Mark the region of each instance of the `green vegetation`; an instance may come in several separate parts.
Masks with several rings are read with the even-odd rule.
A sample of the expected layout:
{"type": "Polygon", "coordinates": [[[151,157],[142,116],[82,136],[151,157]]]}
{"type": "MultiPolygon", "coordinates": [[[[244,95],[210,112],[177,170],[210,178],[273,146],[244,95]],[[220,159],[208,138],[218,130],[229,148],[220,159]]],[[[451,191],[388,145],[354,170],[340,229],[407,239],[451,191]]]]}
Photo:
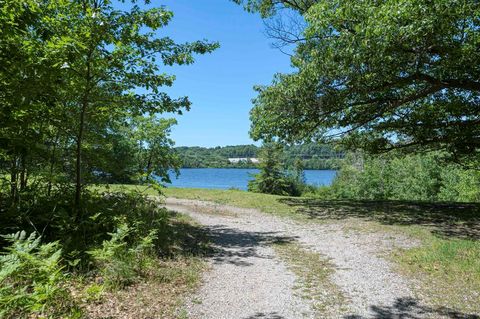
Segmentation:
{"type": "MultiPolygon", "coordinates": [[[[235,146],[230,146],[210,148],[196,147],[176,147],[175,150],[181,160],[182,167],[187,168],[253,168],[258,166],[248,160],[237,163],[230,163],[227,158],[257,158],[259,155],[260,148],[254,145],[239,145],[235,146]]],[[[292,166],[297,159],[301,158],[305,169],[334,169],[338,167],[340,160],[344,155],[342,151],[338,151],[330,145],[313,143],[304,143],[306,144],[285,146],[284,150],[283,159],[287,166],[292,166]]]]}
{"type": "Polygon", "coordinates": [[[407,274],[422,282],[422,287],[418,293],[424,294],[434,306],[454,305],[462,310],[473,312],[479,312],[478,301],[480,297],[480,240],[451,239],[439,238],[428,234],[424,234],[420,237],[422,240],[422,244],[419,248],[414,248],[394,254],[395,260],[399,261],[401,266],[401,270],[407,274]]]}
{"type": "Polygon", "coordinates": [[[0,318],[23,318],[32,313],[54,317],[67,316],[71,318],[79,318],[81,313],[74,300],[65,286],[66,278],[62,272],[61,259],[61,250],[58,241],[46,244],[41,244],[41,239],[33,233],[27,237],[24,231],[5,237],[10,245],[4,254],[0,256],[0,318]]]}
{"type": "Polygon", "coordinates": [[[340,288],[334,284],[331,277],[334,271],[334,267],[329,261],[319,254],[309,251],[302,247],[297,243],[287,243],[282,243],[274,244],[274,248],[281,258],[285,260],[289,268],[297,275],[300,280],[301,297],[313,300],[313,309],[323,316],[330,313],[336,313],[334,309],[340,309],[345,308],[345,298],[340,288]]]}
{"type": "Polygon", "coordinates": [[[137,284],[146,278],[155,278],[159,262],[177,258],[188,259],[196,254],[190,250],[174,253],[181,240],[189,240],[172,231],[179,227],[174,222],[175,216],[160,208],[158,202],[134,192],[116,194],[92,191],[90,185],[99,182],[141,183],[157,185],[155,181],[169,182],[168,170],[179,168],[179,159],[172,150],[173,142],[168,135],[176,120],[160,118],[163,113],[181,113],[190,108],[188,97],[172,98],[162,91],[162,87],[173,85],[175,76],[165,73],[164,66],[193,64],[195,55],[213,52],[219,44],[206,41],[179,43],[168,37],[159,37],[159,30],[169,23],[174,14],[163,7],[150,5],[142,8],[133,1],[123,1],[120,7],[113,1],[82,0],[69,1],[4,0],[0,4],[0,233],[5,236],[0,241],[0,316],[7,318],[41,318],[80,317],[84,309],[81,295],[73,291],[78,278],[90,286],[89,293],[95,297],[101,291],[118,289],[137,284]],[[89,284],[95,280],[100,281],[98,288],[89,284]]]}
{"type": "MultiPolygon", "coordinates": [[[[84,221],[76,228],[69,226],[73,223],[68,201],[64,208],[52,201],[51,217],[42,222],[41,218],[45,218],[41,211],[47,210],[48,206],[36,208],[39,212],[29,211],[17,217],[19,224],[1,224],[5,227],[28,228],[28,220],[44,231],[41,237],[34,235],[27,238],[24,232],[6,237],[7,241],[2,243],[5,251],[0,259],[0,283],[0,310],[4,312],[6,318],[23,317],[30,313],[54,318],[64,316],[80,317],[89,307],[82,301],[93,299],[90,288],[95,281],[101,283],[95,290],[100,295],[93,298],[103,300],[103,292],[115,294],[118,289],[128,289],[147,281],[158,287],[170,281],[169,274],[186,285],[178,287],[179,291],[187,290],[193,281],[192,272],[201,269],[196,258],[203,255],[208,249],[208,242],[202,231],[194,224],[159,207],[158,199],[150,199],[137,193],[124,191],[115,193],[84,193],[84,204],[88,207],[84,212],[84,221]],[[84,293],[73,293],[72,288],[77,286],[78,278],[84,278],[78,288],[83,291],[82,285],[87,287],[84,293]],[[170,266],[178,267],[177,264],[182,266],[180,274],[166,270],[170,266]],[[188,275],[191,279],[179,277],[188,275]],[[158,268],[162,263],[166,266],[158,268]]],[[[73,193],[69,193],[65,197],[70,199],[73,193]]],[[[42,204],[49,203],[41,200],[42,204]]],[[[170,297],[181,298],[175,295],[170,297]]]]}
{"type": "Polygon", "coordinates": [[[259,86],[251,116],[252,124],[251,135],[256,139],[268,140],[278,137],[281,141],[294,142],[320,138],[334,140],[343,135],[342,143],[355,149],[360,148],[375,153],[397,148],[412,150],[442,150],[447,152],[450,158],[478,167],[480,125],[479,120],[480,75],[479,26],[480,6],[476,0],[457,1],[453,0],[421,1],[410,0],[392,1],[340,1],[332,0],[309,1],[234,0],[243,4],[251,11],[261,12],[262,17],[280,20],[270,28],[270,33],[277,41],[277,46],[294,45],[291,61],[295,71],[290,74],[276,74],[271,86],[259,86]]]}
{"type": "Polygon", "coordinates": [[[287,174],[283,163],[282,162],[282,153],[283,149],[280,144],[269,143],[264,144],[259,154],[260,161],[259,166],[260,172],[254,176],[253,180],[249,181],[248,186],[248,191],[270,194],[282,195],[299,196],[306,187],[303,172],[303,168],[301,164],[297,164],[296,169],[293,173],[287,174]]]}
{"type": "Polygon", "coordinates": [[[412,155],[390,153],[382,156],[366,156],[360,153],[352,153],[345,159],[331,186],[321,188],[311,195],[329,199],[349,199],[427,201],[470,202],[480,202],[480,173],[476,170],[468,170],[456,164],[445,163],[442,153],[431,153],[412,155]]]}
{"type": "MultiPolygon", "coordinates": [[[[118,249],[119,245],[112,245],[114,240],[104,243],[99,254],[101,265],[99,275],[94,282],[88,282],[81,294],[85,314],[89,318],[122,317],[124,316],[139,317],[145,316],[152,317],[158,316],[166,318],[174,318],[177,308],[183,301],[184,297],[200,284],[201,274],[204,270],[206,265],[202,258],[206,253],[210,252],[209,240],[204,230],[186,216],[172,213],[168,227],[162,230],[161,250],[148,255],[144,256],[138,254],[138,249],[125,253],[125,249],[118,249]],[[124,284],[129,282],[135,282],[118,290],[117,284],[124,284]],[[113,251],[114,259],[105,259],[101,256],[111,256],[113,251]],[[105,255],[105,247],[108,251],[105,255]]],[[[115,241],[121,245],[121,241],[115,241]]]]}

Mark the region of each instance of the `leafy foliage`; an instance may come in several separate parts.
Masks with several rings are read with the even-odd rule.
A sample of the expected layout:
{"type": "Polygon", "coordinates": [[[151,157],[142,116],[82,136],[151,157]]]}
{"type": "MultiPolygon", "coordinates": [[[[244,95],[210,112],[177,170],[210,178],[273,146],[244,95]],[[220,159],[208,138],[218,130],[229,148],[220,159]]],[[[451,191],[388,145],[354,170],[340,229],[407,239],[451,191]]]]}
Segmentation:
{"type": "Polygon", "coordinates": [[[103,242],[102,246],[89,252],[92,255],[106,285],[115,287],[122,286],[132,283],[136,277],[141,276],[145,261],[149,254],[151,255],[154,247],[154,242],[157,238],[156,234],[157,230],[153,229],[144,238],[138,238],[132,242],[128,243],[128,237],[137,237],[132,234],[133,230],[126,224],[120,224],[117,228],[115,232],[109,234],[112,238],[103,242]]]}
{"type": "Polygon", "coordinates": [[[319,190],[318,195],[325,197],[352,199],[391,200],[446,201],[480,202],[480,175],[478,171],[465,169],[455,164],[446,164],[442,153],[431,153],[414,155],[390,154],[377,157],[367,156],[359,153],[349,155],[335,178],[331,187],[326,187],[319,190]]]}
{"type": "Polygon", "coordinates": [[[64,285],[65,279],[62,269],[61,260],[61,250],[57,241],[46,244],[41,244],[41,238],[34,233],[27,237],[26,233],[22,231],[4,237],[10,244],[0,258],[0,317],[5,318],[19,318],[31,313],[41,316],[46,316],[50,318],[57,318],[61,316],[79,317],[80,311],[76,308],[72,297],[64,285]]]}
{"type": "Polygon", "coordinates": [[[295,171],[289,175],[284,168],[283,159],[283,145],[274,143],[263,144],[260,154],[260,161],[259,165],[260,173],[256,174],[253,180],[249,181],[248,186],[248,191],[270,194],[299,196],[302,191],[302,187],[304,184],[304,180],[302,180],[303,172],[302,168],[298,167],[299,171],[295,171]]]}
{"type": "Polygon", "coordinates": [[[20,235],[14,238],[0,239],[0,248],[7,247],[1,262],[0,310],[7,316],[50,316],[56,318],[64,316],[62,300],[70,301],[62,285],[64,272],[103,272],[108,281],[122,285],[129,280],[126,262],[131,260],[137,273],[141,256],[160,255],[162,233],[166,227],[168,216],[158,205],[140,194],[118,194],[92,192],[90,185],[100,182],[119,182],[140,183],[160,189],[156,177],[163,183],[169,183],[168,171],[179,167],[178,157],[172,152],[173,142],[169,135],[175,121],[161,118],[163,113],[181,113],[191,107],[187,96],[171,97],[162,88],[173,85],[175,77],[165,72],[167,66],[192,64],[196,56],[214,51],[219,44],[208,40],[179,43],[159,32],[173,18],[173,13],[161,6],[154,6],[150,1],[72,0],[4,0],[0,5],[0,234],[20,232],[39,233],[42,239],[20,235]],[[100,259],[101,255],[111,256],[111,260],[100,259]],[[128,229],[125,236],[118,232],[122,229],[128,229]]]}
{"type": "Polygon", "coordinates": [[[291,62],[297,71],[291,74],[277,74],[270,86],[259,86],[251,115],[252,123],[251,135],[256,139],[269,139],[275,137],[288,142],[316,139],[334,139],[339,136],[344,136],[346,145],[376,153],[398,148],[413,150],[444,150],[452,158],[465,164],[478,165],[480,74],[479,31],[480,4],[473,0],[462,1],[452,0],[426,1],[409,0],[395,1],[350,1],[320,0],[304,1],[236,0],[245,4],[249,10],[258,11],[265,17],[278,16],[294,11],[300,16],[304,26],[297,35],[288,29],[278,30],[283,42],[296,45],[291,62]]]}

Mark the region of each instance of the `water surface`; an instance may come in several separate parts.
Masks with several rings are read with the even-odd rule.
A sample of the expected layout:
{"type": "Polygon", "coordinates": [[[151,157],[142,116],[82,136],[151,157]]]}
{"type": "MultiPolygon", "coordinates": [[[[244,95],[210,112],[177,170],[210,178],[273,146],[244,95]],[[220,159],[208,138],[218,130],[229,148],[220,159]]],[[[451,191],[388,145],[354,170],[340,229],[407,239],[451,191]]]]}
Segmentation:
{"type": "MultiPolygon", "coordinates": [[[[247,185],[249,180],[253,179],[252,175],[258,173],[257,169],[223,168],[186,168],[180,170],[180,175],[177,180],[174,174],[171,174],[172,183],[171,187],[192,188],[223,189],[235,188],[243,190],[247,190],[247,185]]],[[[306,183],[317,186],[324,185],[330,185],[336,173],[336,170],[305,170],[306,183]]]]}

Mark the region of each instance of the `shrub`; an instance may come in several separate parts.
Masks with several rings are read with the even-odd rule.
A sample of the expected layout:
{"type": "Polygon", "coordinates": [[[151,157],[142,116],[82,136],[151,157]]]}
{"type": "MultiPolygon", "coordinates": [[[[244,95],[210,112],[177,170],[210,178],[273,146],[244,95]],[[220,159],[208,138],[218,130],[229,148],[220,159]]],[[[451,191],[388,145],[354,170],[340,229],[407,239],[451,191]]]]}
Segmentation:
{"type": "Polygon", "coordinates": [[[349,199],[384,200],[445,201],[480,201],[480,172],[472,170],[468,170],[454,164],[447,164],[442,161],[442,154],[437,152],[424,154],[408,155],[397,153],[391,153],[373,157],[356,154],[349,154],[341,167],[328,191],[323,188],[317,195],[328,198],[349,199]]]}
{"type": "Polygon", "coordinates": [[[19,318],[34,314],[38,316],[52,318],[66,317],[73,318],[82,316],[80,310],[76,307],[72,296],[64,286],[65,277],[62,272],[61,259],[61,251],[58,241],[46,244],[41,244],[41,238],[34,233],[27,237],[26,232],[22,231],[12,235],[3,236],[9,244],[0,256],[0,318],[19,318]]]}
{"type": "Polygon", "coordinates": [[[283,149],[280,144],[272,143],[265,143],[259,154],[260,158],[259,166],[260,172],[254,176],[255,178],[248,183],[248,191],[262,193],[279,195],[300,196],[303,192],[305,183],[303,173],[303,168],[295,167],[293,171],[289,172],[285,172],[282,161],[283,153],[283,149]]]}

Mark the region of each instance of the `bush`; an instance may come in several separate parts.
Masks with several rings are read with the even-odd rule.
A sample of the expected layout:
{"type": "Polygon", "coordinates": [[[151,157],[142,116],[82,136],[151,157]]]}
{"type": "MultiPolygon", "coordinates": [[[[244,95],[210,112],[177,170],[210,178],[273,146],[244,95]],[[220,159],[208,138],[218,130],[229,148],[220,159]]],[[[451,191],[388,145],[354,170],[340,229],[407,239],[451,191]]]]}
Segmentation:
{"type": "Polygon", "coordinates": [[[76,307],[70,292],[64,287],[65,277],[62,272],[60,245],[56,242],[41,245],[41,238],[32,233],[28,238],[24,231],[12,235],[3,236],[10,244],[0,256],[0,318],[18,318],[25,317],[29,314],[34,314],[41,317],[56,318],[62,317],[77,318],[81,316],[81,311],[76,307]]]}
{"type": "Polygon", "coordinates": [[[390,153],[374,157],[360,154],[349,154],[337,174],[331,186],[327,189],[323,188],[317,191],[317,195],[323,198],[381,200],[445,201],[480,201],[480,175],[479,171],[467,170],[455,164],[447,164],[442,161],[442,154],[437,152],[424,154],[408,155],[397,153],[390,153]]]}

